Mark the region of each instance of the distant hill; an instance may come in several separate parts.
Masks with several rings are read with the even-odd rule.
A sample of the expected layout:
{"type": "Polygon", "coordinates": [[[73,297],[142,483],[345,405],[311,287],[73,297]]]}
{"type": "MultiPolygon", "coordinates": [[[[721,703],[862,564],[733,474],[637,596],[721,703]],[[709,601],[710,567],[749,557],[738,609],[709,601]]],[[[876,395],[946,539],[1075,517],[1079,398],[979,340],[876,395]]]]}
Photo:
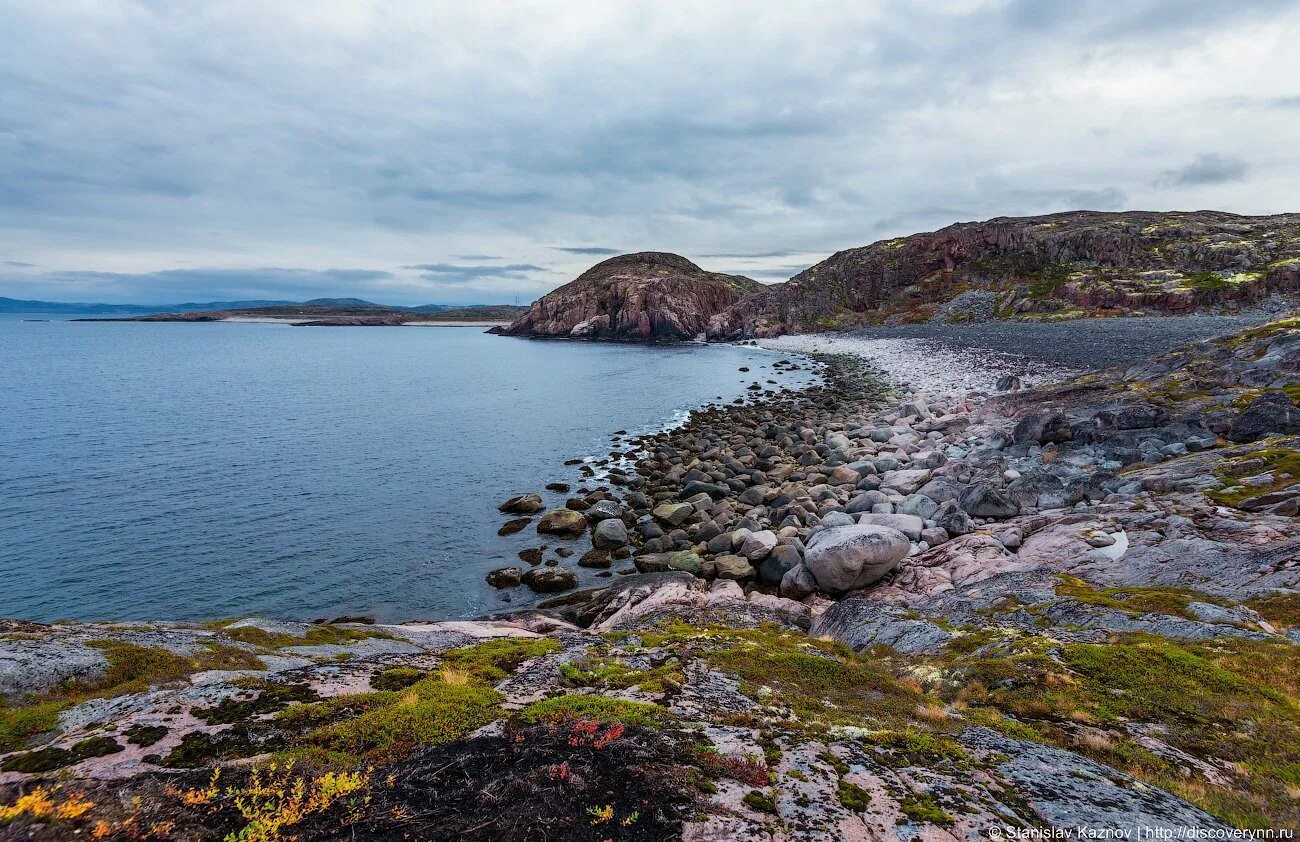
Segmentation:
{"type": "MultiPolygon", "coordinates": [[[[408,308],[402,307],[381,305],[376,303],[357,298],[316,298],[299,303],[304,306],[314,306],[348,308],[361,308],[395,310],[408,308]]],[[[295,302],[281,302],[285,304],[291,304],[295,302]]],[[[222,308],[226,310],[235,308],[222,308]]]]}
{"type": "MultiPolygon", "coordinates": [[[[395,305],[384,305],[357,298],[317,298],[302,302],[286,300],[245,300],[183,303],[170,305],[152,304],[69,303],[35,300],[24,300],[0,297],[0,313],[82,314],[87,315],[135,315],[245,311],[269,308],[291,308],[312,307],[351,311],[407,312],[427,314],[484,307],[497,308],[508,307],[512,305],[490,305],[430,304],[410,307],[395,305]]],[[[527,308],[517,308],[521,314],[527,308]]],[[[269,312],[264,315],[283,315],[269,312]]]]}
{"type": "Polygon", "coordinates": [[[0,297],[0,312],[13,313],[52,313],[103,314],[142,314],[164,312],[197,311],[237,309],[286,305],[294,302],[273,300],[258,300],[192,303],[172,305],[156,305],[54,302],[35,300],[23,300],[0,297]]]}

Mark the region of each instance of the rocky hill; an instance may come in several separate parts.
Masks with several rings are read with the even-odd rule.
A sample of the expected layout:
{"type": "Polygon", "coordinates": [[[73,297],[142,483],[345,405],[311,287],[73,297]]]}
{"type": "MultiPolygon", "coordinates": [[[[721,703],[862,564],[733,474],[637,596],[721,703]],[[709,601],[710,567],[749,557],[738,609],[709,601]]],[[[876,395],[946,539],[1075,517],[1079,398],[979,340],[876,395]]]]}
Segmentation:
{"type": "Polygon", "coordinates": [[[557,289],[535,302],[527,314],[501,333],[505,335],[617,340],[687,340],[705,333],[711,317],[739,301],[743,295],[759,292],[763,285],[748,278],[705,271],[682,256],[659,252],[643,252],[618,256],[597,264],[573,281],[557,289]]]}
{"type": "Polygon", "coordinates": [[[1276,293],[1293,293],[1300,288],[1300,215],[1244,216],[1221,212],[1077,212],[956,224],[938,231],[897,238],[839,252],[787,281],[750,295],[710,319],[709,334],[716,339],[844,329],[869,324],[939,320],[964,321],[986,317],[1052,319],[1114,315],[1167,314],[1240,309],[1276,293]]]}

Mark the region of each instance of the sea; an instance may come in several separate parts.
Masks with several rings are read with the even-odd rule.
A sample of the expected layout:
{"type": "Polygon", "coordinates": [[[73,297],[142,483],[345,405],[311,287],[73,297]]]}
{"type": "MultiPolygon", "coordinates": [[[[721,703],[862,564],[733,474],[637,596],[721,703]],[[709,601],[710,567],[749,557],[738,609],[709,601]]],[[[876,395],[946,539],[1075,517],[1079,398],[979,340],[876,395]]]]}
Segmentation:
{"type": "MultiPolygon", "coordinates": [[[[527,606],[537,600],[526,588],[498,592],[483,582],[488,570],[517,563],[520,549],[558,543],[529,529],[503,539],[498,504],[509,496],[537,490],[558,507],[567,495],[542,491],[549,482],[598,487],[565,461],[605,459],[618,440],[678,424],[696,407],[743,398],[753,382],[768,388],[802,388],[814,377],[809,369],[773,371],[780,354],[751,346],[695,343],[647,345],[530,340],[489,335],[480,327],[292,327],[284,324],[79,322],[66,315],[4,314],[0,316],[0,617],[34,620],[209,620],[255,616],[309,620],[366,615],[384,621],[461,618],[527,606]]],[[[584,584],[607,581],[573,564],[584,584]]],[[[578,539],[568,566],[590,545],[578,539]]]]}

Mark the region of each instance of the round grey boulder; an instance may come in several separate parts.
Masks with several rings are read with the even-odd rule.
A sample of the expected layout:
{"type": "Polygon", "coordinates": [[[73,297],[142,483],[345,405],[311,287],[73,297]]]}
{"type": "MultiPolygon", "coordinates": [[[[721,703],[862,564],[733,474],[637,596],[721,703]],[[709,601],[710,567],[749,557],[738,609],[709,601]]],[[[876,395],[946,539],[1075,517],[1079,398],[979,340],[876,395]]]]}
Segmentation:
{"type": "Polygon", "coordinates": [[[909,552],[910,544],[906,536],[898,530],[876,525],[861,524],[852,526],[833,527],[819,532],[805,552],[804,563],[821,590],[831,593],[840,593],[864,587],[878,580],[895,568],[909,552]]]}
{"type": "Polygon", "coordinates": [[[627,545],[629,540],[627,529],[623,521],[616,518],[607,518],[599,521],[593,530],[592,542],[594,547],[602,549],[616,549],[627,545]]]}

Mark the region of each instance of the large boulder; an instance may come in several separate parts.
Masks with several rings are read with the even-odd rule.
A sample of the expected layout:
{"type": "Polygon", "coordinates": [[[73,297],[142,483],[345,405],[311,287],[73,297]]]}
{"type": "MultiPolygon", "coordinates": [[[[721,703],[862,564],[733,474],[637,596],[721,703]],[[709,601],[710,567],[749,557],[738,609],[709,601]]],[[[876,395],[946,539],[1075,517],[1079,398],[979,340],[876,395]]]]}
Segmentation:
{"type": "Polygon", "coordinates": [[[1073,436],[1070,420],[1063,412],[1053,409],[1041,409],[1030,413],[1021,419],[1016,425],[1013,432],[1013,440],[1017,443],[1058,443],[1071,440],[1073,436]]]}
{"type": "Polygon", "coordinates": [[[577,586],[577,578],[574,572],[568,568],[556,567],[539,567],[528,570],[522,577],[522,583],[534,591],[541,593],[549,593],[567,590],[577,586]]]}
{"type": "Polygon", "coordinates": [[[919,541],[921,533],[925,527],[922,517],[909,514],[864,514],[858,517],[858,523],[882,526],[897,530],[905,535],[912,541],[919,541]]]}
{"type": "Polygon", "coordinates": [[[700,558],[696,553],[687,551],[654,553],[637,556],[634,561],[637,570],[642,573],[658,573],[672,571],[682,571],[698,576],[702,571],[702,563],[700,558]]]}
{"type": "Polygon", "coordinates": [[[759,530],[746,536],[740,548],[740,554],[751,561],[758,561],[768,556],[777,547],[777,536],[770,530],[759,530]]]}
{"type": "Polygon", "coordinates": [[[1300,409],[1284,392],[1276,391],[1266,393],[1253,400],[1238,418],[1234,420],[1226,436],[1228,440],[1240,443],[1255,441],[1271,434],[1284,434],[1300,432],[1300,409]]]}
{"type": "Polygon", "coordinates": [[[655,518],[671,526],[679,526],[694,514],[694,506],[689,503],[663,503],[653,509],[652,513],[655,518]]]}
{"type": "Polygon", "coordinates": [[[505,513],[525,515],[537,513],[545,509],[545,504],[540,495],[535,493],[530,493],[510,498],[498,506],[499,510],[505,513]]]}
{"type": "Polygon", "coordinates": [[[545,534],[552,534],[564,537],[575,537],[582,534],[587,526],[587,521],[582,513],[569,509],[557,509],[546,512],[537,523],[537,532],[545,534]]]}
{"type": "Polygon", "coordinates": [[[985,483],[976,483],[966,489],[960,500],[960,507],[974,517],[997,519],[1013,517],[1019,512],[1019,505],[1000,490],[985,483]]]}
{"type": "Polygon", "coordinates": [[[891,528],[868,524],[861,524],[852,526],[833,527],[817,533],[805,552],[804,563],[819,587],[830,593],[839,593],[863,587],[876,581],[895,568],[909,552],[910,544],[905,534],[891,528]]]}
{"type": "Polygon", "coordinates": [[[617,549],[628,544],[629,538],[626,526],[622,520],[615,518],[607,518],[599,521],[594,528],[592,538],[593,547],[600,549],[617,549]]]}

